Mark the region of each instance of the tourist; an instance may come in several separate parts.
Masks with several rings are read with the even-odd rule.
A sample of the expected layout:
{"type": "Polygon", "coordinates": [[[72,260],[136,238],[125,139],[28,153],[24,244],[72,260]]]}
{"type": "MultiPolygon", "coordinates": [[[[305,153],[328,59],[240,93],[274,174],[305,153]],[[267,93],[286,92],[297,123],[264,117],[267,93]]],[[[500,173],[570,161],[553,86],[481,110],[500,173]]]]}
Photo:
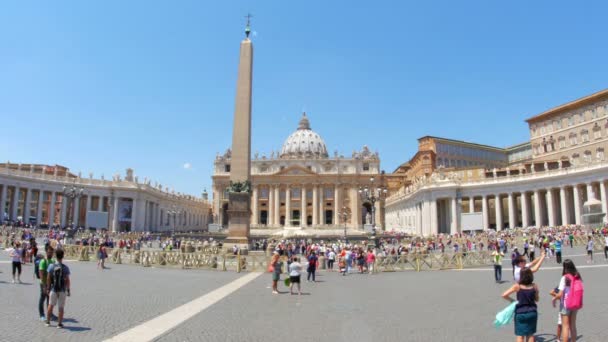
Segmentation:
{"type": "Polygon", "coordinates": [[[494,250],[492,253],[495,275],[495,282],[497,283],[501,283],[502,281],[502,260],[504,256],[503,252],[499,250],[494,250]]]}
{"type": "Polygon", "coordinates": [[[12,283],[15,283],[15,276],[17,273],[17,280],[20,284],[22,283],[20,277],[22,270],[22,256],[23,250],[21,247],[21,243],[18,241],[14,243],[14,248],[10,251],[9,255],[12,259],[12,283]]]}
{"type": "Polygon", "coordinates": [[[556,259],[556,261],[559,264],[563,263],[562,262],[562,243],[561,238],[558,237],[554,242],[554,247],[556,259]]]}
{"type": "Polygon", "coordinates": [[[102,241],[99,246],[97,253],[98,262],[97,264],[97,268],[101,270],[105,269],[105,260],[107,257],[107,253],[106,249],[105,242],[102,241]]]}
{"type": "Polygon", "coordinates": [[[562,331],[561,333],[563,342],[568,342],[570,337],[573,342],[577,339],[577,331],[576,320],[578,311],[582,308],[583,295],[582,290],[582,278],[576,267],[571,259],[566,259],[563,263],[563,269],[557,293],[553,294],[553,303],[555,306],[555,301],[560,300],[560,312],[562,319],[562,331]],[[575,300],[575,305],[576,309],[568,308],[565,294],[566,294],[575,300]]]}
{"type": "Polygon", "coordinates": [[[357,260],[357,264],[359,271],[359,273],[363,273],[364,272],[364,268],[366,264],[366,258],[363,251],[363,248],[359,248],[356,259],[357,260]]]}
{"type": "Polygon", "coordinates": [[[299,258],[294,256],[293,258],[293,262],[289,265],[290,287],[290,292],[293,296],[294,292],[293,291],[294,284],[297,284],[298,295],[301,295],[301,276],[302,266],[299,262],[299,258]]]}
{"type": "Polygon", "coordinates": [[[341,272],[343,276],[345,276],[347,272],[347,265],[345,256],[341,254],[339,257],[338,263],[339,267],[339,271],[341,272]]]}
{"type": "MultiPolygon", "coordinates": [[[[562,326],[562,319],[561,312],[562,310],[561,303],[558,312],[557,328],[555,341],[559,341],[561,340],[562,326]]],[[[559,292],[559,288],[557,287],[550,292],[550,296],[555,297],[559,292]]],[[[555,300],[554,301],[553,299],[552,304],[554,308],[556,307],[555,300]]]]}
{"type": "Polygon", "coordinates": [[[45,312],[44,308],[45,301],[48,307],[49,298],[47,291],[46,292],[47,284],[48,267],[56,262],[53,258],[54,251],[52,247],[48,246],[46,249],[44,258],[40,259],[39,263],[36,268],[37,272],[37,277],[40,281],[40,296],[38,305],[39,315],[41,321],[45,321],[45,312]]]}
{"type": "Polygon", "coordinates": [[[373,268],[376,258],[375,254],[374,253],[370,247],[366,255],[366,258],[368,273],[371,274],[373,273],[373,268]]]}
{"type": "Polygon", "coordinates": [[[516,293],[516,299],[518,303],[516,304],[514,322],[515,328],[516,342],[522,342],[524,341],[531,342],[535,341],[534,335],[536,332],[538,316],[536,303],[539,301],[539,291],[538,287],[534,282],[534,277],[531,269],[527,268],[521,271],[521,278],[518,284],[515,284],[501,295],[502,297],[510,302],[516,301],[509,296],[513,293],[516,293]]]}
{"type": "Polygon", "coordinates": [[[608,260],[608,235],[605,235],[604,237],[605,241],[605,245],[604,249],[605,259],[608,260]]]}
{"type": "Polygon", "coordinates": [[[521,255],[518,250],[518,247],[514,247],[513,250],[513,252],[511,256],[512,262],[512,274],[514,275],[517,261],[521,255]]]}
{"type": "Polygon", "coordinates": [[[57,328],[62,329],[63,327],[64,308],[65,308],[66,297],[70,295],[70,271],[68,267],[62,263],[64,255],[64,251],[59,248],[56,252],[56,262],[50,265],[47,270],[47,278],[46,289],[49,294],[50,299],[50,303],[48,307],[45,325],[50,327],[50,318],[53,313],[54,306],[58,305],[58,323],[57,328]]]}
{"type": "Polygon", "coordinates": [[[591,235],[589,235],[586,247],[587,253],[587,263],[592,263],[593,261],[593,253],[594,243],[593,239],[591,235]]]}
{"type": "Polygon", "coordinates": [[[336,253],[335,253],[333,248],[332,247],[329,251],[327,258],[328,262],[328,271],[333,271],[333,267],[336,257],[336,253]]]}
{"type": "Polygon", "coordinates": [[[278,282],[280,278],[282,263],[280,260],[280,256],[278,252],[274,251],[271,259],[270,266],[269,268],[272,273],[272,293],[274,294],[278,294],[278,282]]]}
{"type": "Polygon", "coordinates": [[[314,251],[312,251],[310,255],[308,257],[308,262],[307,273],[308,271],[307,277],[307,281],[310,282],[311,280],[311,275],[312,277],[312,282],[316,282],[315,278],[316,270],[318,259],[314,251]]]}
{"type": "Polygon", "coordinates": [[[526,263],[526,258],[523,256],[519,256],[516,261],[515,269],[513,274],[514,282],[519,283],[521,273],[522,269],[530,269],[533,273],[537,272],[540,268],[545,259],[546,255],[545,254],[545,250],[542,250],[540,258],[538,258],[530,263],[526,263]]]}
{"type": "Polygon", "coordinates": [[[351,249],[348,247],[346,247],[345,258],[347,265],[347,273],[350,273],[352,268],[352,262],[353,258],[351,249]]]}

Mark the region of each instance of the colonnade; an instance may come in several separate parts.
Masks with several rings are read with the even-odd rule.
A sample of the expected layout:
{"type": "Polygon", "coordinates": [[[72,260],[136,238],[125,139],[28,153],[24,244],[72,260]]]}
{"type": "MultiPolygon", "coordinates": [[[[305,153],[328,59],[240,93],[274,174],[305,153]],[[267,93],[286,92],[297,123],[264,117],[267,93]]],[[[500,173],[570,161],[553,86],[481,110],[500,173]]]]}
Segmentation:
{"type": "Polygon", "coordinates": [[[602,211],[608,214],[608,202],[606,192],[606,179],[592,181],[576,181],[570,184],[549,184],[545,186],[538,184],[516,186],[470,189],[472,186],[462,186],[451,190],[431,191],[423,192],[414,198],[387,206],[387,219],[388,229],[399,229],[422,235],[429,235],[441,233],[453,234],[465,230],[495,229],[499,231],[506,228],[541,226],[582,225],[583,204],[592,198],[601,202],[602,211]]]}
{"type": "Polygon", "coordinates": [[[82,196],[74,197],[65,194],[59,186],[50,186],[46,184],[30,184],[5,182],[0,184],[0,212],[2,221],[6,220],[17,221],[21,219],[24,223],[46,224],[50,226],[57,225],[64,227],[69,225],[88,228],[109,228],[114,231],[127,229],[139,231],[145,230],[149,231],[168,230],[174,229],[181,230],[204,229],[208,222],[208,207],[200,208],[180,204],[178,200],[167,201],[131,191],[117,191],[95,188],[89,189],[85,187],[82,196]],[[97,213],[103,213],[108,218],[102,222],[92,218],[97,213]],[[102,225],[96,227],[91,224],[102,225]]]}
{"type": "MultiPolygon", "coordinates": [[[[362,204],[358,194],[359,185],[353,184],[323,184],[319,183],[283,184],[254,184],[252,191],[251,214],[251,226],[256,227],[318,227],[323,226],[344,227],[345,223],[350,228],[361,228],[364,222],[363,216],[367,210],[362,204]]],[[[219,223],[227,226],[227,222],[222,222],[227,218],[219,216],[219,223]]],[[[379,216],[379,210],[377,210],[377,221],[379,225],[382,221],[379,216]]]]}

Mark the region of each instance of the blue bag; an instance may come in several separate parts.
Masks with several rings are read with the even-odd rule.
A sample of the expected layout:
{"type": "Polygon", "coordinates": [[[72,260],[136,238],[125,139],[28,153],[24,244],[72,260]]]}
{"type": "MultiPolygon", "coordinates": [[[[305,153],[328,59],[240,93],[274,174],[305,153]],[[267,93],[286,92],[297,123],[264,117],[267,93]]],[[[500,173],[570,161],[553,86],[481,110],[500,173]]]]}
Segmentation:
{"type": "Polygon", "coordinates": [[[512,320],[514,316],[516,305],[519,302],[515,301],[514,301],[501,311],[497,313],[495,318],[494,325],[497,328],[509,324],[512,320]]]}

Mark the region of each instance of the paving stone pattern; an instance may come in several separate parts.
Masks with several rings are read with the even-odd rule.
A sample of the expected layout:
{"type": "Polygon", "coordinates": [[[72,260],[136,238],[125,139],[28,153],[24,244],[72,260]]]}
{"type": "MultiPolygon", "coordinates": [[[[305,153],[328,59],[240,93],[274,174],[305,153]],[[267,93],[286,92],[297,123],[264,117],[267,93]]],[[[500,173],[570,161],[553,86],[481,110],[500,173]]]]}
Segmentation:
{"type": "MultiPolygon", "coordinates": [[[[496,285],[490,268],[459,271],[398,272],[369,275],[351,274],[345,277],[337,273],[319,272],[316,284],[303,282],[304,296],[272,295],[270,289],[270,274],[265,274],[155,340],[164,342],[178,341],[398,341],[514,341],[513,325],[496,330],[491,326],[495,313],[508,304],[499,295],[512,284],[510,260],[506,260],[503,272],[504,284],[496,285]]],[[[37,318],[38,287],[32,276],[32,266],[25,266],[22,277],[26,284],[10,284],[10,264],[5,252],[0,252],[0,341],[100,341],[120,333],[224,285],[242,275],[232,272],[227,272],[150,268],[128,265],[110,265],[111,269],[102,272],[95,270],[95,263],[68,262],[73,274],[73,295],[68,299],[65,331],[46,327],[37,318]]],[[[585,307],[579,314],[579,331],[583,336],[582,341],[606,341],[605,319],[608,315],[608,298],[605,294],[608,272],[603,255],[596,254],[595,267],[588,268],[582,255],[573,258],[581,270],[585,283],[585,307]]],[[[541,289],[538,341],[551,341],[554,337],[558,309],[552,308],[548,291],[557,285],[561,271],[555,261],[546,263],[535,278],[541,289]]],[[[582,249],[566,250],[566,254],[583,254],[582,249]]]]}

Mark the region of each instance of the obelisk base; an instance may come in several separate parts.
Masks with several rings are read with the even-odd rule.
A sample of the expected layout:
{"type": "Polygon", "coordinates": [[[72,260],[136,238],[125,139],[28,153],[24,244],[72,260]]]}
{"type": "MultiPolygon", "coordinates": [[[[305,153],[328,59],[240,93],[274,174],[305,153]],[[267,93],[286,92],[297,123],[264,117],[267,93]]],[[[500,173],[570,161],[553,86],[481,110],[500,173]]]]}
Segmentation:
{"type": "Polygon", "coordinates": [[[230,252],[235,244],[243,253],[249,249],[250,227],[250,218],[251,214],[250,207],[250,193],[229,192],[228,197],[229,197],[228,210],[228,236],[225,241],[224,246],[230,252]]]}

